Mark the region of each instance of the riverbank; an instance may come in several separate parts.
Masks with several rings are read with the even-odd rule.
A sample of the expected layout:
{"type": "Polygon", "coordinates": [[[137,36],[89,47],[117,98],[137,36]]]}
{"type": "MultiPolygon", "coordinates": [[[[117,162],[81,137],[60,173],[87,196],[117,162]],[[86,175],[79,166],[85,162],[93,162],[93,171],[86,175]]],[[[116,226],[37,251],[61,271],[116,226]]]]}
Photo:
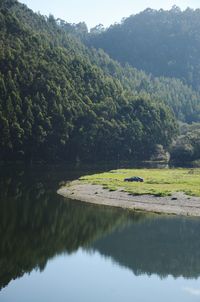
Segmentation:
{"type": "Polygon", "coordinates": [[[120,190],[112,191],[105,189],[100,185],[96,185],[83,183],[78,180],[70,183],[70,184],[59,189],[57,193],[67,198],[74,200],[78,200],[83,202],[107,206],[117,207],[121,208],[148,212],[179,215],[188,216],[193,216],[200,217],[200,197],[187,196],[187,195],[181,192],[177,192],[169,196],[162,197],[158,197],[151,195],[143,195],[135,196],[128,193],[120,190]]]}
{"type": "Polygon", "coordinates": [[[200,169],[183,169],[130,169],[112,170],[108,172],[83,176],[78,180],[70,183],[58,190],[58,193],[68,198],[85,202],[91,203],[144,211],[158,213],[172,214],[192,216],[200,216],[200,169]],[[124,179],[132,176],[139,176],[143,178],[145,182],[125,182],[124,179]]]}

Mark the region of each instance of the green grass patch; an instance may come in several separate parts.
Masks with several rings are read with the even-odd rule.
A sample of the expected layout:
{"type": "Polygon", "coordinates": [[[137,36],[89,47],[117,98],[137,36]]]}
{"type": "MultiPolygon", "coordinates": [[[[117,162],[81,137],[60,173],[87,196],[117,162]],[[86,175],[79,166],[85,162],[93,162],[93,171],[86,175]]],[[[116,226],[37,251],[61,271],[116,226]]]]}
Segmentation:
{"type": "Polygon", "coordinates": [[[111,191],[122,190],[130,194],[137,195],[149,194],[157,196],[167,196],[172,194],[176,192],[183,192],[191,196],[196,196],[200,197],[200,169],[184,169],[128,169],[114,170],[109,172],[87,176],[81,177],[80,180],[86,183],[96,184],[101,185],[106,189],[111,191]],[[124,178],[130,177],[137,176],[144,178],[144,183],[130,182],[124,182],[124,178]]]}

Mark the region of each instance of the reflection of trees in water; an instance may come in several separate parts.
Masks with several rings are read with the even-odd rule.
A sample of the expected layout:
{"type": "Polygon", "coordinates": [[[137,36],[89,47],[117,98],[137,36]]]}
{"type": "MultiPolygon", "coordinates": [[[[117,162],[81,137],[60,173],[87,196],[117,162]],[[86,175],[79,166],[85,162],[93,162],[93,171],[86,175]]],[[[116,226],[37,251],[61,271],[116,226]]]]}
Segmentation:
{"type": "Polygon", "coordinates": [[[49,174],[43,173],[31,175],[24,173],[11,175],[8,172],[8,176],[0,177],[0,288],[6,285],[9,281],[22,275],[26,272],[30,272],[35,268],[43,270],[48,260],[55,255],[65,252],[70,253],[77,250],[80,247],[86,246],[125,221],[126,212],[99,207],[87,206],[81,203],[74,204],[56,195],[50,188],[51,178],[49,174]]]}
{"type": "MultiPolygon", "coordinates": [[[[121,265],[129,268],[137,275],[145,273],[150,275],[154,273],[162,277],[170,274],[174,276],[195,277],[200,276],[200,221],[196,219],[190,219],[148,216],[115,209],[89,206],[82,203],[75,204],[60,197],[55,192],[59,180],[68,178],[67,176],[57,175],[55,169],[41,171],[41,169],[23,171],[19,170],[0,170],[0,288],[27,272],[31,272],[34,268],[43,270],[48,260],[56,255],[67,252],[71,253],[81,247],[88,249],[96,249],[103,255],[110,256],[121,265]]],[[[68,173],[69,178],[76,178],[72,175],[68,173]]]]}
{"type": "Polygon", "coordinates": [[[99,240],[93,244],[93,249],[97,249],[102,255],[112,257],[117,263],[130,269],[134,272],[135,275],[140,275],[145,273],[149,275],[156,274],[162,278],[171,275],[175,277],[182,276],[186,278],[196,278],[200,276],[200,222],[198,219],[194,219],[174,217],[156,217],[152,218],[147,218],[139,223],[131,224],[122,230],[116,231],[102,239],[99,240]]]}

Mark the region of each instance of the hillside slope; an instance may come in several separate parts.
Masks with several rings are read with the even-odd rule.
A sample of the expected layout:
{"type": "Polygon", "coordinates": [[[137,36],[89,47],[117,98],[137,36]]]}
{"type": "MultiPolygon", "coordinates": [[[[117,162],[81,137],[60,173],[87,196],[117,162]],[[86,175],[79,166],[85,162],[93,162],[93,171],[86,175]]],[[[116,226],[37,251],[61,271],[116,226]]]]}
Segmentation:
{"type": "Polygon", "coordinates": [[[88,43],[96,48],[102,48],[112,57],[123,63],[127,62],[136,68],[141,69],[156,76],[174,77],[180,79],[186,84],[193,86],[196,90],[200,91],[200,59],[199,55],[200,47],[200,38],[199,34],[200,20],[200,9],[194,10],[189,8],[182,12],[179,8],[174,6],[171,10],[167,11],[161,10],[157,11],[152,9],[148,9],[136,15],[126,18],[119,24],[112,25],[105,31],[100,30],[92,31],[88,43]]]}
{"type": "Polygon", "coordinates": [[[98,62],[94,63],[94,58],[91,52],[73,36],[69,35],[59,27],[52,16],[48,18],[35,14],[25,6],[14,0],[3,0],[0,7],[0,138],[0,159],[54,160],[61,159],[73,160],[78,159],[85,160],[125,158],[130,159],[142,159],[149,158],[155,150],[157,144],[161,144],[167,148],[176,132],[176,125],[172,112],[161,102],[154,102],[149,96],[137,96],[125,88],[123,84],[100,68],[98,62]]]}

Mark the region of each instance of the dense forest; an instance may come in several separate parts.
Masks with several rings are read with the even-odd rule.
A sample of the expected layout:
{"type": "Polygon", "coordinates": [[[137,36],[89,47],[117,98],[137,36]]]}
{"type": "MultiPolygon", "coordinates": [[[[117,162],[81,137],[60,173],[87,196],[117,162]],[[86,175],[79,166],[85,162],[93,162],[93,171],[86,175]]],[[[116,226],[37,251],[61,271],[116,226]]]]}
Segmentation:
{"type": "Polygon", "coordinates": [[[170,149],[171,144],[176,136],[178,127],[177,119],[185,123],[200,122],[200,96],[198,91],[187,85],[187,81],[180,79],[173,78],[157,77],[138,70],[131,66],[131,62],[123,64],[111,58],[102,49],[98,50],[91,46],[100,47],[94,43],[103,35],[107,35],[114,26],[123,26],[124,22],[119,25],[115,25],[106,31],[98,28],[92,30],[90,35],[84,23],[70,24],[60,19],[56,19],[51,15],[47,17],[34,13],[24,5],[15,0],[2,0],[0,6],[0,153],[0,160],[16,159],[29,160],[108,160],[118,159],[139,160],[148,159],[153,156],[160,145],[166,150],[170,149]]]}
{"type": "MultiPolygon", "coordinates": [[[[107,48],[110,42],[112,45],[113,37],[109,36],[104,45],[103,42],[101,45],[102,36],[106,35],[107,31],[102,31],[102,27],[98,25],[95,29],[91,29],[89,34],[85,23],[74,24],[70,24],[62,20],[58,19],[57,24],[65,31],[77,37],[88,46],[92,52],[93,63],[101,67],[107,75],[117,78],[121,83],[125,89],[129,89],[134,95],[148,95],[152,99],[157,100],[161,100],[172,109],[177,119],[187,123],[200,122],[200,93],[180,79],[173,77],[164,77],[164,72],[158,77],[132,67],[138,65],[136,64],[132,66],[127,56],[125,61],[119,59],[111,52],[107,48]],[[104,52],[102,48],[110,54],[111,56],[104,52]],[[112,59],[118,59],[122,64],[114,60],[112,59]],[[92,46],[95,46],[100,49],[93,48],[92,46]]],[[[117,42],[119,50],[125,46],[120,44],[120,40],[117,42]]],[[[113,50],[115,52],[117,48],[114,45],[113,50]]],[[[128,51],[132,51],[130,47],[128,51]]]]}
{"type": "Polygon", "coordinates": [[[136,68],[141,69],[156,76],[163,76],[179,78],[187,84],[192,86],[199,91],[200,89],[200,59],[199,55],[200,45],[200,38],[198,30],[200,26],[200,9],[195,10],[188,8],[182,12],[178,7],[174,6],[171,10],[165,11],[162,9],[158,11],[149,8],[138,14],[123,19],[121,23],[113,25],[106,30],[100,26],[92,30],[88,42],[95,47],[104,49],[112,57],[123,63],[127,62],[136,68]]]}
{"type": "Polygon", "coordinates": [[[0,153],[1,158],[39,159],[51,160],[56,159],[108,159],[119,158],[144,159],[149,157],[154,151],[158,143],[168,147],[177,129],[175,120],[169,108],[160,101],[155,101],[148,96],[135,95],[125,88],[118,79],[107,74],[94,60],[93,53],[72,36],[67,33],[58,25],[53,16],[45,17],[35,14],[25,6],[14,0],[6,0],[1,2],[0,17],[0,42],[0,134],[1,138],[0,153]]]}
{"type": "Polygon", "coordinates": [[[94,54],[95,60],[99,62],[99,64],[104,71],[109,75],[120,80],[124,88],[130,90],[133,94],[137,95],[148,96],[155,101],[159,101],[161,100],[168,106],[172,109],[177,119],[183,122],[190,124],[194,122],[200,122],[200,93],[196,91],[187,85],[183,84],[182,80],[175,78],[155,77],[142,71],[136,69],[127,64],[123,68],[120,64],[113,60],[106,54],[101,50],[98,51],[94,50],[94,54]]]}
{"type": "Polygon", "coordinates": [[[194,161],[195,165],[199,167],[200,151],[200,124],[198,123],[194,123],[190,125],[184,123],[180,123],[180,134],[173,143],[171,147],[170,154],[171,152],[171,159],[175,161],[176,162],[191,161],[189,162],[194,161]]]}

